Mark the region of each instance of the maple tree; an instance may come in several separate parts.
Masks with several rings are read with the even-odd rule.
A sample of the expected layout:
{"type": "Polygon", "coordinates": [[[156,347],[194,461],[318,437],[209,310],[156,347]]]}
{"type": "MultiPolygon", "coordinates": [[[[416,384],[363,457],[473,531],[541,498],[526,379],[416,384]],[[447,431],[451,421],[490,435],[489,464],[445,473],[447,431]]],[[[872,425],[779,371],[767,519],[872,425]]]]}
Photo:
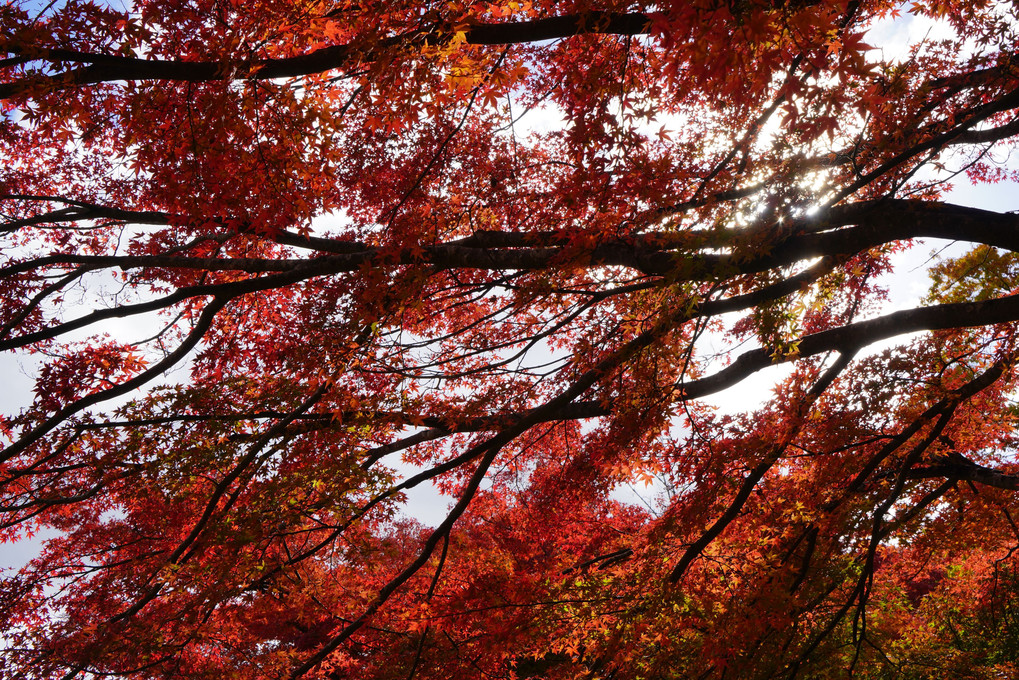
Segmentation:
{"type": "Polygon", "coordinates": [[[5,678],[436,678],[1007,677],[1019,672],[1019,537],[1015,391],[1019,312],[1019,215],[948,203],[947,181],[1011,182],[1006,156],[1019,132],[1017,6],[991,1],[779,0],[574,1],[142,0],[127,8],[70,0],[48,4],[8,2],[0,12],[3,260],[0,270],[0,348],[36,367],[31,405],[0,420],[0,539],[13,544],[43,530],[54,536],[30,564],[4,572],[0,594],[5,678]],[[918,237],[966,242],[953,256],[929,261],[930,290],[913,308],[889,313],[883,306],[905,249],[918,237]],[[786,371],[758,409],[730,415],[703,401],[776,364],[786,371]],[[431,483],[451,500],[444,520],[427,527],[402,512],[406,492],[431,483]],[[923,20],[938,28],[899,55],[877,41],[890,27],[923,20]],[[656,497],[642,506],[618,491],[631,483],[656,497]]]}

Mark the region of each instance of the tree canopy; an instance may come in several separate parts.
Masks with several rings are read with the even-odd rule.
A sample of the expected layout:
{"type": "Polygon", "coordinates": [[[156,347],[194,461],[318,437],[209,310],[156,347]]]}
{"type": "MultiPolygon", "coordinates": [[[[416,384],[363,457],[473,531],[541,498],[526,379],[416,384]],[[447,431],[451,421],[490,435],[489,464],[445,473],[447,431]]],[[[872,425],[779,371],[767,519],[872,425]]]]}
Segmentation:
{"type": "Polygon", "coordinates": [[[1019,671],[1019,527],[1016,382],[1019,351],[1019,215],[950,203],[948,184],[1013,182],[1008,156],[1019,133],[1019,11],[1014,3],[973,0],[486,0],[140,0],[127,7],[82,0],[7,2],[0,11],[0,234],[0,348],[33,372],[31,404],[0,419],[0,539],[12,545],[40,531],[52,536],[32,562],[2,574],[0,667],[5,678],[224,678],[257,679],[1014,677],[1019,671]],[[775,365],[776,387],[745,413],[704,401],[775,365]],[[444,519],[428,527],[404,508],[406,492],[431,484],[450,499],[444,519]],[[917,270],[902,254],[917,238],[965,243],[917,270]],[[930,289],[905,310],[888,311],[888,289],[925,278],[930,289]]]}

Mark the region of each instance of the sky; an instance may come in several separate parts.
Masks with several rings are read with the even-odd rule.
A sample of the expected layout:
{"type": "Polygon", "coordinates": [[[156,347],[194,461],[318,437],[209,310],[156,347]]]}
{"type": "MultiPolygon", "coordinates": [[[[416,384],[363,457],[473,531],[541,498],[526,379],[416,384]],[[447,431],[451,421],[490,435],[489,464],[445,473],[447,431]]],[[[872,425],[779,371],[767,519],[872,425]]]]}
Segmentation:
{"type": "MultiPolygon", "coordinates": [[[[928,241],[897,257],[895,280],[889,280],[890,299],[884,311],[893,311],[914,306],[928,289],[924,270],[931,252],[952,245],[945,242],[928,241]]],[[[945,28],[931,21],[906,15],[898,21],[889,20],[876,27],[866,42],[882,45],[884,57],[904,59],[909,44],[925,38],[936,39],[945,28]]],[[[751,377],[737,386],[704,400],[724,412],[737,412],[754,408],[769,396],[771,389],[789,370],[788,366],[774,366],[751,377]]],[[[32,357],[3,354],[0,358],[0,371],[4,384],[0,394],[0,411],[14,413],[31,403],[33,382],[29,376],[37,365],[32,357]]],[[[1019,184],[973,186],[960,180],[945,199],[950,202],[998,211],[1019,210],[1019,184]]],[[[445,516],[449,501],[426,484],[409,492],[406,513],[427,524],[437,525],[445,516]]],[[[111,334],[125,342],[149,336],[155,327],[150,319],[120,322],[107,328],[111,334]]],[[[516,125],[517,134],[524,135],[558,126],[563,119],[556,112],[546,110],[532,114],[516,125]]],[[[39,539],[0,547],[0,567],[20,565],[39,548],[39,539]]],[[[619,498],[641,503],[640,498],[623,489],[619,498]]],[[[655,489],[639,490],[642,496],[653,496],[655,489]]],[[[964,246],[957,245],[945,252],[952,253],[964,246]]],[[[898,343],[902,338],[887,341],[886,346],[898,343]]],[[[412,473],[414,468],[404,465],[405,474],[412,473]]],[[[877,351],[882,346],[874,346],[869,351],[877,351]]],[[[82,313],[90,311],[84,304],[82,313]]]]}

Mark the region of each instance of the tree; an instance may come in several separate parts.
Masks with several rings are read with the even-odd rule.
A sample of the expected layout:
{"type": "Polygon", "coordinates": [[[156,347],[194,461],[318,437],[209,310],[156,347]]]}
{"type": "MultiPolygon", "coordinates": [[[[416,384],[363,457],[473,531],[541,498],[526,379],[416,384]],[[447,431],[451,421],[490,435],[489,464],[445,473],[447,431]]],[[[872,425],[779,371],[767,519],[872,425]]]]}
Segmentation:
{"type": "Polygon", "coordinates": [[[1016,424],[1019,216],[945,202],[949,180],[1013,181],[1006,159],[1019,129],[1016,5],[989,1],[780,0],[574,1],[142,0],[127,9],[73,0],[5,5],[2,11],[3,258],[0,348],[37,366],[32,405],[2,420],[2,539],[13,543],[44,529],[57,532],[33,562],[2,577],[5,678],[437,678],[1004,677],[1016,674],[1019,632],[1016,424]],[[905,250],[918,237],[966,242],[953,256],[929,261],[930,292],[910,310],[885,312],[882,305],[905,250]],[[786,369],[768,400],[750,413],[725,414],[703,400],[777,364],[786,369]],[[405,492],[431,482],[451,499],[446,519],[429,528],[400,514],[405,492]],[[901,57],[867,43],[921,18],[936,26],[901,57]],[[617,490],[644,481],[659,495],[644,507],[617,490]]]}

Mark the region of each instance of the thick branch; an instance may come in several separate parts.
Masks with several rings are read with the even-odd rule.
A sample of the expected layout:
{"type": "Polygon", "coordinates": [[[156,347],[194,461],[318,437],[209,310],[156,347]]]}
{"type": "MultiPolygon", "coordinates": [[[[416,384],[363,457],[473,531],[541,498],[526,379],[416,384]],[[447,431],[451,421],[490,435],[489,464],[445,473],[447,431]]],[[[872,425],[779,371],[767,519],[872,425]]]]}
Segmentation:
{"type": "MultiPolygon", "coordinates": [[[[1019,215],[945,203],[897,199],[879,199],[835,206],[817,215],[795,221],[784,228],[767,221],[743,230],[642,234],[605,241],[587,252],[578,251],[575,266],[627,266],[652,274],[695,279],[725,271],[754,273],[824,255],[850,255],[894,241],[925,237],[974,242],[1019,252],[1019,215]],[[730,255],[714,255],[696,251],[729,247],[737,251],[730,255]],[[768,251],[765,255],[739,252],[743,248],[752,251],[768,251]]],[[[569,249],[567,232],[519,233],[483,231],[458,241],[393,250],[373,248],[354,242],[319,238],[313,247],[338,253],[314,260],[318,271],[333,273],[356,270],[368,263],[376,266],[425,264],[445,269],[532,270],[559,266],[569,249]]],[[[306,259],[194,258],[164,255],[90,256],[67,253],[48,256],[4,267],[3,274],[19,273],[41,266],[68,264],[123,268],[157,267],[257,273],[289,271],[310,262],[306,259]]],[[[288,245],[310,245],[297,238],[286,238],[288,245]]],[[[150,220],[155,213],[136,213],[150,220]]]]}
{"type": "MultiPolygon", "coordinates": [[[[350,43],[326,47],[306,54],[283,58],[246,61],[192,61],[144,59],[63,49],[33,50],[32,57],[54,63],[86,64],[52,76],[22,80],[0,85],[0,99],[6,99],[40,86],[47,88],[64,88],[117,81],[157,80],[187,82],[202,82],[228,79],[263,80],[304,76],[337,70],[364,59],[366,47],[350,43]]],[[[586,34],[636,35],[648,32],[651,22],[647,15],[639,13],[587,12],[527,21],[501,24],[467,24],[461,30],[467,43],[477,45],[498,45],[539,42],[586,34]]],[[[377,53],[394,48],[419,48],[427,44],[444,44],[455,37],[457,27],[445,27],[423,32],[414,32],[390,37],[367,47],[368,52],[377,53]]],[[[9,47],[7,52],[16,53],[20,51],[9,47]]]]}
{"type": "Polygon", "coordinates": [[[950,480],[965,481],[1001,489],[1015,491],[1019,490],[1019,475],[1004,472],[978,464],[958,454],[945,457],[932,465],[913,468],[904,473],[905,478],[910,480],[937,478],[945,478],[950,480]]]}

